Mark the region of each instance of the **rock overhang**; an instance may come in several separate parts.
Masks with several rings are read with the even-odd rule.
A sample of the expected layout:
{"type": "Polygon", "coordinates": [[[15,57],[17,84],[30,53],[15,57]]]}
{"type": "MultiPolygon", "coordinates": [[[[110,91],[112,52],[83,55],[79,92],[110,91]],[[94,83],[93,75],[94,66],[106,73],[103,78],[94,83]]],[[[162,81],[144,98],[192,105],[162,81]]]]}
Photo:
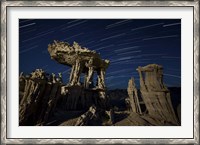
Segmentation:
{"type": "Polygon", "coordinates": [[[86,62],[89,62],[92,58],[92,65],[93,65],[95,69],[101,68],[105,68],[106,69],[109,65],[110,61],[108,60],[101,59],[100,55],[95,51],[93,50],[89,50],[89,49],[85,47],[81,47],[77,42],[74,42],[73,45],[70,46],[70,44],[66,42],[59,41],[55,41],[55,39],[53,43],[48,45],[48,51],[52,59],[56,60],[58,63],[70,66],[73,66],[76,62],[78,59],[85,67],[86,62]]]}

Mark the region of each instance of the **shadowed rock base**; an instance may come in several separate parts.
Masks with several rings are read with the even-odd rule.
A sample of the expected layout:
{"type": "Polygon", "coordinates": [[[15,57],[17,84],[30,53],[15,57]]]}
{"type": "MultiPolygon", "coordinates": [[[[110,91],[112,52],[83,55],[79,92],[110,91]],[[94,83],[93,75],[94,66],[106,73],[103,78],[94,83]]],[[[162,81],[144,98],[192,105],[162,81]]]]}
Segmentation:
{"type": "Polygon", "coordinates": [[[47,74],[43,71],[39,69],[36,70],[36,71],[32,73],[32,76],[24,77],[26,76],[21,75],[19,84],[20,88],[20,94],[19,99],[20,97],[19,110],[19,125],[42,125],[46,123],[51,115],[52,115],[55,109],[57,102],[57,100],[61,94],[60,92],[61,82],[54,82],[54,83],[47,78],[47,74]]]}

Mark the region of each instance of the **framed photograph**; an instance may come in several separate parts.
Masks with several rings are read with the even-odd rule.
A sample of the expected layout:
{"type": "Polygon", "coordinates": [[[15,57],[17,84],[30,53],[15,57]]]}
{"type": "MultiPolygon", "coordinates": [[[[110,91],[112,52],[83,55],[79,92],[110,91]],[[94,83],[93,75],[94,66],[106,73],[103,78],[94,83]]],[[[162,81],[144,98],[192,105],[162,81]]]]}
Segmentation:
{"type": "Polygon", "coordinates": [[[64,1],[2,1],[1,6],[1,144],[8,144],[108,144],[163,144],[199,144],[199,1],[193,1],[64,1]]]}

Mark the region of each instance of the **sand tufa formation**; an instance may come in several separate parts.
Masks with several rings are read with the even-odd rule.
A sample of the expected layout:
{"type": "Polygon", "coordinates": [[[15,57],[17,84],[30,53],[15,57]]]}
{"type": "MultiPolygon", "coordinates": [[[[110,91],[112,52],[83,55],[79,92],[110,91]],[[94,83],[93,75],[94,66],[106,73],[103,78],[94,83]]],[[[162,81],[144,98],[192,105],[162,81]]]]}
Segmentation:
{"type": "Polygon", "coordinates": [[[67,42],[62,42],[54,41],[54,43],[48,45],[48,50],[50,55],[52,59],[56,60],[58,63],[66,65],[73,67],[72,68],[69,81],[69,85],[73,86],[74,85],[79,85],[80,83],[80,77],[81,73],[84,73],[85,75],[84,87],[87,88],[92,84],[93,76],[93,75],[96,70],[98,77],[98,86],[96,86],[100,89],[105,89],[105,72],[107,68],[109,65],[109,60],[105,60],[101,59],[100,55],[94,51],[92,51],[84,47],[82,47],[77,43],[75,41],[71,47],[67,42]]]}
{"type": "MultiPolygon", "coordinates": [[[[149,65],[142,67],[138,67],[137,70],[139,74],[140,78],[140,89],[142,100],[144,103],[146,108],[145,112],[142,113],[141,110],[140,103],[138,97],[138,93],[134,82],[134,78],[130,79],[128,83],[128,89],[127,89],[129,97],[127,99],[129,103],[129,106],[130,110],[136,113],[140,114],[147,114],[151,117],[157,120],[159,120],[163,123],[168,122],[178,126],[179,122],[175,113],[172,105],[170,93],[166,86],[164,85],[163,80],[163,67],[159,65],[155,64],[149,64],[149,65]]],[[[145,119],[149,119],[148,117],[145,119]]]]}
{"type": "Polygon", "coordinates": [[[113,97],[119,99],[116,99],[125,104],[125,108],[117,109],[111,105],[110,98],[107,94],[105,79],[106,70],[109,65],[109,60],[102,60],[99,54],[84,47],[82,47],[77,43],[75,41],[71,47],[67,42],[62,42],[54,41],[54,43],[48,45],[48,50],[51,58],[61,64],[63,64],[71,67],[71,72],[68,84],[63,84],[62,74],[49,74],[41,69],[37,69],[28,75],[20,74],[19,81],[19,125],[73,125],[77,126],[90,125],[114,125],[118,126],[137,125],[179,125],[179,122],[174,111],[171,100],[170,92],[163,82],[163,67],[156,64],[151,64],[137,69],[140,79],[140,90],[137,89],[133,76],[128,82],[127,94],[125,94],[124,100],[117,97],[124,93],[123,91],[117,90],[113,97]],[[97,73],[97,82],[96,86],[94,85],[93,78],[94,73],[97,73]],[[83,72],[84,76],[84,82],[80,82],[80,77],[83,72]]]}

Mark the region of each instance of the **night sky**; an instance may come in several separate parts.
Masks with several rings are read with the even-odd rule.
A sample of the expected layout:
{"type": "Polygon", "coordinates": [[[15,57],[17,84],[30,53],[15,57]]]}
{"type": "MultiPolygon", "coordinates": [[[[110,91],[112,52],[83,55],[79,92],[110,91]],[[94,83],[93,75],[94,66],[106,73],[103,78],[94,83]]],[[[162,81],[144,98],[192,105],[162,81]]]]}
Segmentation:
{"type": "MultiPolygon", "coordinates": [[[[179,19],[19,19],[19,72],[24,72],[24,74],[28,74],[38,68],[45,70],[48,74],[62,72],[64,82],[67,83],[69,78],[70,71],[70,67],[58,63],[50,58],[50,56],[47,50],[48,44],[51,44],[55,40],[65,41],[71,44],[75,41],[79,43],[81,46],[86,47],[91,50],[96,50],[96,52],[100,54],[103,59],[110,59],[110,64],[106,72],[106,84],[109,90],[118,88],[123,89],[127,89],[128,80],[133,76],[135,80],[137,87],[139,87],[139,76],[136,70],[137,66],[143,66],[154,63],[164,66],[164,83],[169,87],[173,86],[177,87],[181,87],[181,20],[179,19]]],[[[95,77],[93,81],[97,81],[95,77]]]]}

